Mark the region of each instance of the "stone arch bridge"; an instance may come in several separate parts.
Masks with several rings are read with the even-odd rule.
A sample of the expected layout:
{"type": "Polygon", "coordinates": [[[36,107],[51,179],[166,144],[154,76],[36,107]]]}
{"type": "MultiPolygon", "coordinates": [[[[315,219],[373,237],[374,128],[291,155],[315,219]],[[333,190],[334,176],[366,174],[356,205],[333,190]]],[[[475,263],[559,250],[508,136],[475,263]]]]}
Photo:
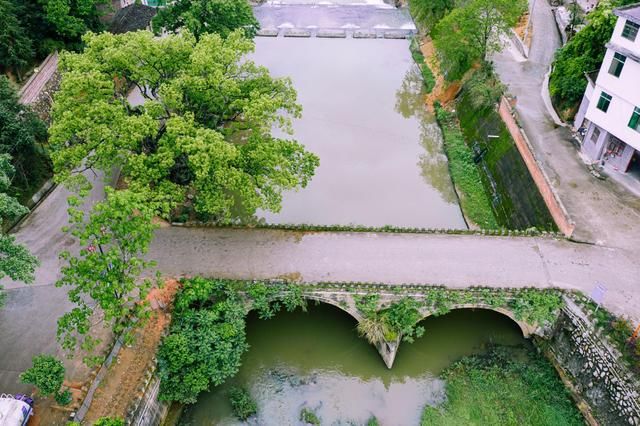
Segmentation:
{"type": "MultiPolygon", "coordinates": [[[[425,293],[435,288],[427,286],[406,286],[398,291],[379,290],[377,284],[360,284],[356,285],[340,284],[319,284],[315,286],[303,286],[302,297],[307,301],[312,301],[331,305],[347,313],[359,323],[364,319],[364,314],[357,308],[356,301],[359,296],[375,295],[379,296],[378,309],[382,310],[405,298],[410,297],[420,301],[425,298],[425,293]]],[[[461,302],[452,302],[446,306],[448,311],[460,309],[482,309],[497,312],[511,319],[519,328],[526,339],[535,335],[543,337],[548,333],[549,328],[517,318],[516,314],[506,306],[491,305],[485,302],[468,300],[461,302]]],[[[393,342],[386,339],[382,342],[375,345],[384,362],[388,368],[392,368],[396,356],[403,336],[399,335],[393,342]]],[[[422,303],[419,309],[421,317],[419,322],[429,317],[437,314],[436,309],[422,303]]],[[[477,290],[471,289],[464,292],[471,294],[477,290]]],[[[251,302],[248,300],[248,310],[252,309],[251,302]]],[[[477,289],[478,292],[485,292],[489,289],[477,289]]],[[[508,295],[505,300],[511,300],[508,295]]],[[[493,294],[498,292],[492,289],[493,294]]],[[[509,290],[504,290],[507,295],[509,290]]],[[[436,288],[436,290],[445,290],[436,288]]]]}

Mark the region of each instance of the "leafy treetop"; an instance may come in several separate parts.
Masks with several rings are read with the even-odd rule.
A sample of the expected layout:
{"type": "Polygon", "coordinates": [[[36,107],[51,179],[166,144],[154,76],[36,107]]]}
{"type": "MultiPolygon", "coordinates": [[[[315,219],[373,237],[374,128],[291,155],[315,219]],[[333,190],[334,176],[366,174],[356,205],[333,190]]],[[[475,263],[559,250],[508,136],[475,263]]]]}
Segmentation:
{"type": "Polygon", "coordinates": [[[462,6],[454,9],[437,24],[434,29],[434,43],[440,54],[443,67],[449,80],[460,78],[469,67],[476,61],[485,62],[489,53],[499,50],[502,46],[501,37],[509,31],[516,23],[518,19],[526,9],[526,3],[522,0],[471,0],[462,6]]]}
{"type": "Polygon", "coordinates": [[[31,384],[37,387],[41,395],[46,396],[52,395],[58,393],[64,381],[65,369],[61,361],[50,355],[41,354],[34,357],[32,361],[34,365],[19,375],[22,383],[31,384]]]}
{"type": "Polygon", "coordinates": [[[60,59],[63,78],[61,88],[55,99],[50,137],[54,167],[58,180],[87,189],[87,182],[81,172],[87,169],[109,170],[114,166],[120,166],[130,190],[147,194],[157,212],[166,216],[172,207],[192,197],[195,210],[226,222],[238,211],[252,215],[258,208],[279,211],[283,190],[306,186],[320,160],[296,141],[272,136],[272,129],[276,127],[291,134],[291,117],[299,117],[301,108],[296,102],[296,93],[289,79],[271,77],[267,69],[256,65],[245,57],[255,46],[237,30],[224,39],[218,35],[206,34],[198,41],[188,32],[156,39],[149,31],[117,35],[105,34],[85,36],[86,50],[81,54],[67,53],[60,59]],[[132,86],[140,100],[127,95],[132,86]]]}
{"type": "Polygon", "coordinates": [[[141,272],[154,264],[142,258],[150,244],[155,226],[152,222],[152,212],[141,195],[127,190],[117,191],[107,187],[105,201],[97,203],[88,217],[78,206],[80,201],[71,197],[69,211],[71,227],[66,230],[78,239],[82,247],[78,256],[74,257],[68,252],[62,252],[61,258],[68,261],[68,265],[62,268],[62,275],[56,286],[69,286],[68,297],[76,306],[58,319],[58,336],[66,350],[73,351],[80,337],[83,349],[91,351],[99,341],[92,338],[90,332],[93,326],[92,320],[95,309],[100,308],[103,322],[111,326],[115,333],[120,333],[146,312],[144,300],[152,281],[138,279],[141,272]]]}

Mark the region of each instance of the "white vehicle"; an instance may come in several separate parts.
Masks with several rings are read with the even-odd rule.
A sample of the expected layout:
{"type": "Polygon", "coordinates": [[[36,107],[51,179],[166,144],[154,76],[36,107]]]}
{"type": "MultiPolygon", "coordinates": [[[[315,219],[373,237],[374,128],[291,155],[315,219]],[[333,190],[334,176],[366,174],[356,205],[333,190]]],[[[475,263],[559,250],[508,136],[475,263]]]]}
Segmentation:
{"type": "Polygon", "coordinates": [[[25,426],[33,412],[33,399],[25,395],[19,394],[14,395],[6,394],[0,394],[0,425],[5,426],[25,426]]]}

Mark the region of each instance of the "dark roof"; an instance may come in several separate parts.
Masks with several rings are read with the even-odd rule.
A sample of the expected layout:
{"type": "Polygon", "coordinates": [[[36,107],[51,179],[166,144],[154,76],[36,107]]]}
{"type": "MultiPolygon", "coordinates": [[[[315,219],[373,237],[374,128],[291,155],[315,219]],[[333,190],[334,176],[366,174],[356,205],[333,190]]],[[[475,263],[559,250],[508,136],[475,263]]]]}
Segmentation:
{"type": "Polygon", "coordinates": [[[151,21],[157,12],[156,8],[134,3],[117,11],[110,26],[110,31],[115,34],[119,34],[139,30],[147,29],[151,21]]]}
{"type": "Polygon", "coordinates": [[[640,3],[636,3],[629,5],[614,9],[614,14],[618,16],[632,21],[640,25],[640,3]]]}

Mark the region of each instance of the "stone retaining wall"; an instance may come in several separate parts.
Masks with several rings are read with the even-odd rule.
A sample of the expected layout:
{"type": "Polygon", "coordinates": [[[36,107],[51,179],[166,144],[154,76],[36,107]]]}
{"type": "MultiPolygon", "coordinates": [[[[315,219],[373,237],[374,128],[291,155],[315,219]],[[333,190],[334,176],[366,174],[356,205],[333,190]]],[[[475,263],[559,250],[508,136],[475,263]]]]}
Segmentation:
{"type": "Polygon", "coordinates": [[[586,315],[572,302],[568,299],[567,306],[563,309],[552,338],[549,342],[551,356],[555,359],[573,383],[576,390],[588,403],[599,423],[605,425],[627,424],[632,425],[640,425],[640,406],[639,389],[637,380],[620,359],[620,355],[607,343],[606,339],[595,331],[586,315]]]}
{"type": "Polygon", "coordinates": [[[499,106],[499,114],[509,131],[522,157],[556,224],[560,230],[565,236],[570,237],[574,230],[575,226],[551,185],[548,178],[535,156],[528,140],[524,132],[517,123],[515,119],[511,108],[506,98],[502,96],[499,106]]]}

